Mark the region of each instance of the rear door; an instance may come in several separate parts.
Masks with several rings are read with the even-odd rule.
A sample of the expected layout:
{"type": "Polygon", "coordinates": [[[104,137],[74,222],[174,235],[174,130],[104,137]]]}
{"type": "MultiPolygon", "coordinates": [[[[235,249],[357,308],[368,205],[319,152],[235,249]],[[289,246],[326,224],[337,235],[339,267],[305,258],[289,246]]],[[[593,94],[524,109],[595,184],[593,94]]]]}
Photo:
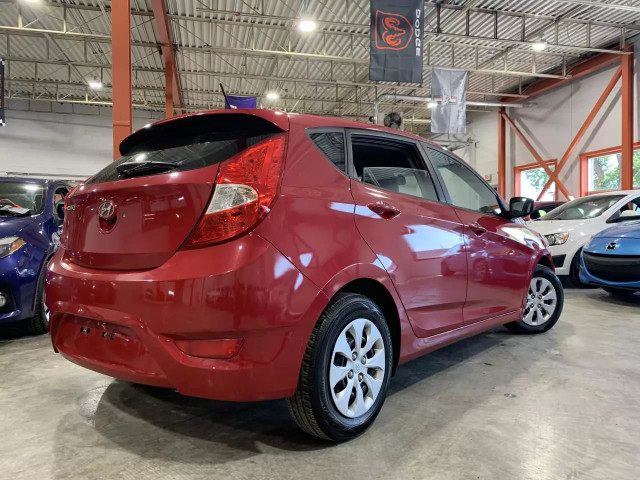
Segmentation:
{"type": "Polygon", "coordinates": [[[257,116],[233,113],[187,117],[159,124],[137,132],[123,142],[126,146],[124,156],[103,169],[68,196],[62,243],[70,260],[84,266],[101,269],[140,270],[157,267],[166,261],[180,248],[201,217],[211,197],[219,165],[245,149],[282,131],[279,127],[257,116]]]}
{"type": "Polygon", "coordinates": [[[496,212],[500,209],[497,193],[469,167],[462,162],[438,148],[425,144],[429,156],[438,173],[448,198],[464,227],[466,247],[469,270],[467,297],[464,308],[464,319],[467,324],[509,313],[521,309],[530,281],[530,274],[534,257],[531,242],[535,241],[525,227],[500,217],[496,212]]]}
{"type": "Polygon", "coordinates": [[[426,337],[463,325],[462,311],[466,294],[467,268],[462,226],[452,207],[442,202],[442,193],[425,161],[419,143],[403,137],[358,130],[351,130],[348,135],[351,188],[355,204],[355,219],[358,230],[387,270],[396,288],[417,336],[426,337]]]}

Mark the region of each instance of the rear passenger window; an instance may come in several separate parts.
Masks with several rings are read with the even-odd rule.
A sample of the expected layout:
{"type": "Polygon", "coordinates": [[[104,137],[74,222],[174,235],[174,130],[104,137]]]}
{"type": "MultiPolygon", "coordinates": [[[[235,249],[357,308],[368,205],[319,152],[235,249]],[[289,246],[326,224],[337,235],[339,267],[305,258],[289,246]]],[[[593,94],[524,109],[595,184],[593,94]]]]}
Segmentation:
{"type": "Polygon", "coordinates": [[[323,154],[330,161],[342,172],[346,172],[345,161],[345,149],[344,134],[341,132],[319,132],[317,133],[310,133],[309,137],[323,154]]]}
{"type": "Polygon", "coordinates": [[[392,141],[385,138],[352,135],[351,139],[355,172],[359,181],[390,191],[422,198],[431,201],[439,201],[433,182],[415,145],[410,143],[392,141]]]}

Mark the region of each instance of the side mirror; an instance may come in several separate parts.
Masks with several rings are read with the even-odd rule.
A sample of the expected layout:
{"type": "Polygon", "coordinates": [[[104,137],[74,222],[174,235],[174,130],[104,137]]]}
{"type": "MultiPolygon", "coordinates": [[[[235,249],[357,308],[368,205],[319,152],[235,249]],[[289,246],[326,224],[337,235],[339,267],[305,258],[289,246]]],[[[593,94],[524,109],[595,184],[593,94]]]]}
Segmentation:
{"type": "Polygon", "coordinates": [[[64,203],[58,203],[60,204],[56,205],[56,212],[58,217],[62,220],[64,219],[64,214],[65,212],[64,207],[64,203]]]}
{"type": "Polygon", "coordinates": [[[532,199],[525,197],[512,197],[510,200],[508,216],[510,218],[517,218],[529,216],[533,212],[534,208],[534,202],[532,199]]]}

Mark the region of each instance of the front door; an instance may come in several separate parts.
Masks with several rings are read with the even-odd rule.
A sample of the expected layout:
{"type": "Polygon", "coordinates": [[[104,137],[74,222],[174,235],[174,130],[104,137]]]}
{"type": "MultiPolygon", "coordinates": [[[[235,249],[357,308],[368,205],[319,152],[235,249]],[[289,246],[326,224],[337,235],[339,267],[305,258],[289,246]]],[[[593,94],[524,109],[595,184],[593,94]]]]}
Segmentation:
{"type": "Polygon", "coordinates": [[[500,207],[497,194],[480,176],[463,163],[436,147],[428,146],[427,152],[437,170],[450,201],[464,227],[469,272],[467,294],[464,310],[464,319],[467,324],[517,311],[522,307],[529,284],[534,257],[532,245],[538,242],[524,225],[513,223],[499,216],[500,207]]]}
{"type": "Polygon", "coordinates": [[[441,201],[442,197],[425,162],[418,142],[389,135],[351,131],[350,135],[351,157],[350,162],[352,194],[356,205],[355,216],[356,225],[364,239],[376,254],[393,281],[415,333],[419,337],[434,335],[463,325],[462,311],[466,296],[467,268],[463,228],[452,207],[441,201]]]}

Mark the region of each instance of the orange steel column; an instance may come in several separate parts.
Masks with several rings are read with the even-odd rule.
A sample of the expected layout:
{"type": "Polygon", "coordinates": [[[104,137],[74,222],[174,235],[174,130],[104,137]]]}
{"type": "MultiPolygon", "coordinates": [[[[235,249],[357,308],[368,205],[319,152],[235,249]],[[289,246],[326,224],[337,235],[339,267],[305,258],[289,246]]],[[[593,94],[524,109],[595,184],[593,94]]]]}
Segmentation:
{"type": "Polygon", "coordinates": [[[173,65],[171,62],[167,62],[165,66],[165,81],[166,85],[165,98],[165,115],[167,119],[173,117],[174,111],[173,88],[173,80],[174,78],[173,65]]]}
{"type": "Polygon", "coordinates": [[[633,188],[633,137],[634,123],[633,119],[634,111],[634,83],[633,79],[634,75],[634,55],[627,55],[622,58],[622,162],[622,189],[629,190],[633,188]]]}
{"type": "Polygon", "coordinates": [[[112,30],[112,69],[113,121],[113,156],[116,160],[119,156],[119,143],[132,132],[132,93],[131,60],[130,11],[131,13],[130,0],[118,0],[111,2],[112,30]]]}
{"type": "Polygon", "coordinates": [[[499,107],[498,114],[499,112],[498,139],[498,194],[504,198],[506,197],[506,127],[503,115],[505,111],[504,107],[499,107]]]}

